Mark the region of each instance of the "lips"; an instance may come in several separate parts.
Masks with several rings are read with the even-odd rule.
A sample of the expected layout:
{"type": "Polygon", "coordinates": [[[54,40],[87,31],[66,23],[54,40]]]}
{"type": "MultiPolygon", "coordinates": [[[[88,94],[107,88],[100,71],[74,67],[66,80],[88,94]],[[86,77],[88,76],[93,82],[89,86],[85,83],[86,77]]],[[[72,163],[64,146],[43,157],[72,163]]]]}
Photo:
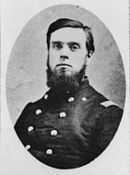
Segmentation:
{"type": "Polygon", "coordinates": [[[71,67],[72,69],[72,66],[68,64],[62,64],[64,63],[60,64],[57,64],[56,67],[71,67]]]}

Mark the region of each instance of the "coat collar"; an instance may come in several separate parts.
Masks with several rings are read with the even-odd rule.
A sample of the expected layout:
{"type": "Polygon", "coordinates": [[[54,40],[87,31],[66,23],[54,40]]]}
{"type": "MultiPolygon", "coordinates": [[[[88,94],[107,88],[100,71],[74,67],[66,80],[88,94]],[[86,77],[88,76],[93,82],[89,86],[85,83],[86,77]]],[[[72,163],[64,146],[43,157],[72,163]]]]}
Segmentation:
{"type": "Polygon", "coordinates": [[[60,89],[58,88],[51,88],[47,93],[51,98],[52,99],[59,100],[63,100],[65,98],[69,98],[67,97],[71,96],[75,97],[82,96],[86,98],[91,101],[91,100],[94,101],[98,101],[102,102],[106,100],[106,98],[98,92],[91,86],[89,82],[88,77],[84,77],[84,78],[76,89],[66,89],[61,87],[60,89]]]}

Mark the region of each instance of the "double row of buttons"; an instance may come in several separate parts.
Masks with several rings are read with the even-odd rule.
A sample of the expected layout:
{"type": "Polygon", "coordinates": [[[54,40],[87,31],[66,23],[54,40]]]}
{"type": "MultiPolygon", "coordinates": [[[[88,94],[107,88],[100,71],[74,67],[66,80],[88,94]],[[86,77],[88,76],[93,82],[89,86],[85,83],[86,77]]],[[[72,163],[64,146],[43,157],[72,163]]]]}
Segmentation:
{"type": "MultiPolygon", "coordinates": [[[[52,131],[51,129],[50,135],[52,136],[56,136],[58,133],[59,132],[55,129],[53,129],[52,131]]],[[[59,113],[59,117],[61,118],[65,118],[67,116],[65,112],[63,111],[59,113]]],[[[46,152],[47,155],[51,155],[53,153],[52,149],[47,149],[46,152]]],[[[36,111],[36,115],[38,115],[42,113],[42,110],[41,109],[37,109],[36,111]]],[[[34,127],[33,126],[29,126],[28,128],[28,132],[30,132],[34,130],[34,127]]],[[[74,97],[70,97],[68,100],[68,102],[73,102],[75,100],[74,97]]],[[[31,145],[26,145],[26,149],[29,150],[31,147],[31,145]]],[[[46,94],[44,97],[44,99],[48,100],[46,99],[48,99],[48,95],[46,94]]],[[[84,97],[83,96],[82,101],[86,101],[86,98],[84,97]]]]}
{"type": "MultiPolygon", "coordinates": [[[[53,153],[52,149],[47,149],[46,152],[47,155],[51,155],[53,153]]],[[[28,150],[32,147],[30,145],[26,145],[26,149],[28,150]]]]}
{"type": "MultiPolygon", "coordinates": [[[[52,131],[51,129],[50,135],[52,136],[56,136],[58,133],[59,132],[55,129],[53,129],[52,131]]],[[[46,152],[46,154],[51,155],[53,153],[52,149],[47,149],[46,152]]],[[[28,128],[28,132],[29,132],[33,131],[34,127],[33,126],[29,126],[28,128]]],[[[31,147],[31,145],[26,145],[26,149],[29,150],[31,147]]]]}
{"type": "MultiPolygon", "coordinates": [[[[56,136],[58,132],[56,131],[58,130],[53,129],[52,131],[51,129],[50,135],[52,136],[56,136]]],[[[34,127],[33,126],[29,126],[28,128],[28,132],[30,132],[34,130],[34,127]]]]}

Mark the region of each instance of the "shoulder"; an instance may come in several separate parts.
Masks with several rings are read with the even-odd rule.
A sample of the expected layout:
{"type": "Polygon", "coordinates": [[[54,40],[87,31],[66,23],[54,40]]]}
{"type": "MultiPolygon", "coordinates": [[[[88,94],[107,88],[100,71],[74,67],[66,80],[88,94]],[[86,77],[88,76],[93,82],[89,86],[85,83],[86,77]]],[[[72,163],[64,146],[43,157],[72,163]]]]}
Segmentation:
{"type": "Polygon", "coordinates": [[[90,94],[90,98],[93,102],[97,102],[94,104],[98,104],[98,107],[102,109],[100,110],[104,113],[108,113],[106,112],[111,113],[122,113],[123,111],[123,109],[119,107],[119,105],[114,102],[110,100],[102,94],[96,90],[91,86],[89,88],[90,94]]]}
{"type": "Polygon", "coordinates": [[[108,113],[109,112],[113,114],[115,113],[122,114],[123,113],[123,109],[118,106],[117,104],[112,101],[108,100],[104,101],[100,103],[101,108],[102,106],[103,112],[108,113]]]}
{"type": "Polygon", "coordinates": [[[45,95],[41,98],[35,101],[27,103],[23,109],[22,113],[25,111],[31,112],[32,110],[32,112],[37,109],[41,107],[43,107],[44,102],[46,101],[48,96],[46,92],[45,95]]]}
{"type": "Polygon", "coordinates": [[[106,101],[105,101],[101,103],[100,102],[101,113],[101,117],[102,123],[105,129],[106,127],[106,130],[111,130],[112,133],[112,130],[116,130],[118,127],[122,118],[123,113],[123,109],[121,109],[118,105],[113,102],[109,100],[108,100],[106,101]]]}
{"type": "Polygon", "coordinates": [[[15,124],[15,129],[19,127],[19,125],[22,125],[25,120],[33,117],[30,116],[34,116],[35,113],[35,115],[39,114],[40,111],[43,105],[44,101],[44,95],[42,98],[36,101],[27,103],[23,109],[15,124]]]}
{"type": "Polygon", "coordinates": [[[40,98],[39,100],[38,100],[34,102],[30,102],[26,104],[22,111],[20,116],[22,116],[31,112],[32,112],[38,108],[38,106],[41,106],[41,102],[42,102],[40,98]]]}
{"type": "Polygon", "coordinates": [[[107,124],[107,125],[111,124],[109,125],[113,124],[111,125],[117,125],[119,124],[123,114],[123,110],[120,106],[119,108],[119,105],[112,101],[106,98],[105,96],[98,92],[93,88],[91,88],[93,92],[94,96],[95,107],[97,110],[95,111],[98,111],[100,116],[99,117],[102,121],[102,122],[107,124]]]}
{"type": "Polygon", "coordinates": [[[123,109],[122,109],[116,104],[111,101],[108,100],[101,103],[100,104],[100,120],[98,120],[98,124],[96,128],[96,139],[95,144],[96,146],[95,151],[96,149],[96,154],[99,155],[109,144],[113,138],[116,132],[117,131],[121,121],[123,113],[123,109]]]}

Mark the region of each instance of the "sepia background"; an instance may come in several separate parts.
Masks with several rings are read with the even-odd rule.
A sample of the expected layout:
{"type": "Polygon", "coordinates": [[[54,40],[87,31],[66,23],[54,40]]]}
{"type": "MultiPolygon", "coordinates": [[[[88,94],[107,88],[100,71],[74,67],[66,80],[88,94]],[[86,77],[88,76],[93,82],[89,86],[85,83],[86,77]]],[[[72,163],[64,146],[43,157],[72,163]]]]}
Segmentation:
{"type": "MultiPolygon", "coordinates": [[[[7,86],[7,80],[5,84],[5,79],[7,79],[6,73],[9,69],[9,56],[14,43],[22,28],[28,23],[29,19],[31,19],[42,10],[53,5],[60,4],[77,4],[86,9],[88,9],[99,17],[105,24],[112,33],[120,49],[124,64],[126,80],[126,92],[125,109],[122,120],[117,133],[109,146],[102,155],[101,155],[94,161],[90,164],[81,168],[74,170],[66,171],[62,171],[62,174],[69,175],[75,174],[76,175],[86,174],[93,175],[108,175],[112,174],[125,175],[129,175],[130,173],[129,164],[130,160],[129,153],[129,135],[130,131],[129,124],[130,123],[129,116],[129,64],[129,15],[128,8],[129,4],[127,0],[126,1],[118,0],[115,1],[111,0],[99,0],[101,1],[93,0],[89,1],[79,0],[32,0],[12,0],[14,1],[7,0],[2,1],[2,38],[2,50],[1,73],[1,102],[2,106],[1,111],[1,138],[0,142],[1,146],[0,153],[1,158],[0,161],[0,174],[5,175],[24,175],[29,174],[34,175],[38,174],[39,175],[61,175],[61,171],[56,169],[51,168],[41,163],[28,153],[15,133],[11,119],[15,118],[17,116],[11,116],[9,113],[9,108],[7,108],[6,98],[8,93],[5,93],[5,85],[7,86]],[[7,61],[8,63],[8,70],[7,67],[7,61]]],[[[24,103],[24,100],[21,105],[25,106],[26,102],[26,99],[24,103]]],[[[15,110],[17,104],[13,102],[15,107],[13,109],[15,110]]],[[[31,92],[29,88],[28,93],[31,92]]],[[[22,100],[23,96],[22,97],[19,101],[22,100]]],[[[20,107],[22,111],[22,106],[20,107]]],[[[8,105],[9,107],[9,100],[8,105]]],[[[28,103],[28,97],[27,100],[28,103]]]]}
{"type": "Polygon", "coordinates": [[[89,77],[90,83],[95,89],[104,95],[109,99],[116,103],[123,108],[125,97],[125,78],[123,64],[120,53],[116,44],[112,36],[109,31],[105,26],[95,15],[84,9],[78,6],[66,5],[59,5],[57,6],[53,6],[49,8],[42,11],[31,19],[26,25],[21,32],[15,43],[11,53],[7,68],[6,83],[6,90],[7,102],[11,119],[14,124],[21,113],[24,107],[28,102],[37,100],[43,96],[47,89],[46,82],[46,65],[47,53],[46,38],[46,34],[49,24],[59,18],[65,17],[81,21],[85,25],[90,26],[94,37],[95,51],[92,58],[91,62],[88,67],[86,73],[89,77]]]}

